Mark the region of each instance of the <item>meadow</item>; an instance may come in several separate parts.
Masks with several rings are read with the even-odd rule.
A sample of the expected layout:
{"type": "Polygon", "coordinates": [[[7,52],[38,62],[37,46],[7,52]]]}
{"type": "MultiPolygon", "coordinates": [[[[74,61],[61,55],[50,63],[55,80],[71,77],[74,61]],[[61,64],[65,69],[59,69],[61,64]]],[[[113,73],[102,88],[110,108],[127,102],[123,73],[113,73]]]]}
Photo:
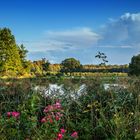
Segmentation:
{"type": "Polygon", "coordinates": [[[132,139],[140,140],[140,79],[136,77],[109,77],[77,78],[70,78],[59,77],[41,78],[37,78],[17,79],[1,79],[0,82],[0,140],[134,140],[132,139]],[[56,90],[49,89],[49,84],[57,84],[61,89],[57,88],[56,90]],[[104,84],[118,84],[117,88],[112,86],[107,89],[104,88],[104,84]]]}

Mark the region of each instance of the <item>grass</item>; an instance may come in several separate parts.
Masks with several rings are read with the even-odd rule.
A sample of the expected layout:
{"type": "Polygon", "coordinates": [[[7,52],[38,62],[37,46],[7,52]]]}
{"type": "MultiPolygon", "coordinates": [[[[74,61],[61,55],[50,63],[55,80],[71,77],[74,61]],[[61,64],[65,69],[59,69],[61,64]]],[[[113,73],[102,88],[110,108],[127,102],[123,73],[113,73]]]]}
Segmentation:
{"type": "MultiPolygon", "coordinates": [[[[139,78],[119,77],[104,77],[90,78],[83,79],[78,77],[70,79],[66,77],[56,78],[40,78],[18,79],[1,79],[0,82],[0,139],[5,140],[26,140],[24,139],[33,140],[53,140],[58,138],[58,134],[61,134],[60,129],[65,129],[66,133],[62,135],[63,139],[66,140],[76,139],[83,140],[123,140],[140,139],[140,82],[139,78]],[[52,91],[54,92],[46,97],[40,94],[40,91],[35,91],[34,88],[37,85],[43,86],[47,88],[50,83],[54,83],[63,84],[62,90],[65,92],[61,95],[60,91],[52,91]],[[103,85],[105,83],[117,83],[123,85],[127,87],[126,89],[120,88],[116,89],[104,90],[103,85]],[[42,112],[48,105],[53,106],[58,100],[61,104],[62,108],[59,110],[52,110],[47,113],[42,112]],[[19,118],[9,117],[7,116],[7,112],[11,112],[14,111],[21,113],[20,114],[19,118]],[[44,123],[40,121],[43,117],[47,118],[51,115],[53,123],[49,121],[44,123]],[[60,112],[62,115],[61,119],[57,122],[55,119],[57,112],[60,112]],[[81,92],[79,97],[78,90],[80,85],[86,84],[86,86],[81,92]],[[72,137],[72,133],[78,132],[78,137],[72,137]]],[[[42,89],[42,94],[44,91],[42,89]]]]}

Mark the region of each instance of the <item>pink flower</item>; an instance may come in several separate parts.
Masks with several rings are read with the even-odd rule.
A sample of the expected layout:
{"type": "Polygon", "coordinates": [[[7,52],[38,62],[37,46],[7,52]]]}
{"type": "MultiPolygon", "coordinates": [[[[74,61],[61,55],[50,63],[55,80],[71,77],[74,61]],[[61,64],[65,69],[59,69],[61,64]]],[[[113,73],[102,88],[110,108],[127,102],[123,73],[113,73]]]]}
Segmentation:
{"type": "Polygon", "coordinates": [[[53,123],[53,121],[50,117],[50,121],[49,119],[50,123],[53,123]]]}
{"type": "Polygon", "coordinates": [[[53,120],[51,115],[48,115],[46,118],[47,121],[51,123],[53,123],[53,120]]]}
{"type": "Polygon", "coordinates": [[[76,138],[78,137],[78,133],[76,131],[72,133],[71,136],[71,137],[76,138]]]}
{"type": "Polygon", "coordinates": [[[41,123],[43,123],[47,122],[47,121],[45,117],[41,119],[41,123]]]}
{"type": "Polygon", "coordinates": [[[60,120],[60,117],[59,116],[55,116],[56,121],[60,120]]]}
{"type": "Polygon", "coordinates": [[[52,113],[51,111],[51,116],[55,116],[53,111],[52,113]]]}
{"type": "Polygon", "coordinates": [[[62,128],[61,130],[60,128],[61,134],[63,134],[67,131],[66,130],[62,128]]]}
{"type": "Polygon", "coordinates": [[[18,118],[20,115],[20,113],[18,112],[12,112],[12,116],[16,118],[18,118]]]}
{"type": "Polygon", "coordinates": [[[61,117],[63,116],[64,115],[59,112],[55,113],[60,117],[61,117]]]}
{"type": "Polygon", "coordinates": [[[11,112],[7,112],[7,116],[10,117],[11,116],[11,112]]]}
{"type": "Polygon", "coordinates": [[[61,109],[61,105],[60,102],[56,102],[56,104],[54,104],[55,108],[57,109],[61,109]]]}
{"type": "Polygon", "coordinates": [[[63,136],[61,133],[58,133],[57,138],[60,140],[64,137],[63,136]]]}
{"type": "Polygon", "coordinates": [[[53,116],[49,115],[48,114],[47,119],[51,119],[52,117],[53,116]]]}
{"type": "Polygon", "coordinates": [[[46,113],[54,110],[53,106],[49,105],[44,109],[45,114],[46,113]]]}

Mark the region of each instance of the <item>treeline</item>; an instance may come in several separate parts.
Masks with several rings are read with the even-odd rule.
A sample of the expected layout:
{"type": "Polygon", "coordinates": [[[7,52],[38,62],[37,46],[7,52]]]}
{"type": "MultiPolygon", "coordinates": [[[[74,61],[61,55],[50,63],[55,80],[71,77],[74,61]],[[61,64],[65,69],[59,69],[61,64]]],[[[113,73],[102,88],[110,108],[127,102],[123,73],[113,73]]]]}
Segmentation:
{"type": "MultiPolygon", "coordinates": [[[[113,72],[117,72],[128,73],[128,66],[127,64],[123,65],[104,65],[106,66],[94,65],[91,64],[87,65],[82,65],[82,68],[76,72],[111,72],[109,73],[113,72]]],[[[47,69],[51,72],[60,72],[61,70],[61,64],[50,64],[49,69],[47,69]]]]}
{"type": "Polygon", "coordinates": [[[48,64],[45,71],[42,64],[44,63],[43,60],[45,59],[32,62],[34,67],[34,74],[40,76],[38,75],[42,75],[42,73],[46,75],[62,75],[62,74],[66,76],[88,76],[103,75],[107,76],[112,75],[118,75],[118,76],[122,75],[126,75],[128,72],[128,65],[103,65],[105,66],[97,65],[81,65],[79,61],[73,58],[68,58],[70,59],[66,59],[60,64],[50,64],[47,60],[46,63],[48,63],[48,64]],[[104,74],[107,73],[109,74],[104,74]]]}
{"type": "Polygon", "coordinates": [[[11,32],[11,30],[7,28],[2,28],[4,29],[0,29],[0,77],[7,76],[9,77],[14,76],[37,76],[56,75],[76,75],[80,76],[85,75],[83,76],[90,75],[90,76],[95,75],[91,73],[127,73],[128,71],[128,65],[82,65],[79,60],[77,60],[73,58],[69,58],[62,61],[61,64],[50,64],[50,62],[45,58],[40,59],[42,60],[32,61],[26,59],[26,56],[28,52],[24,46],[23,44],[19,45],[16,44],[16,41],[14,36],[11,32]]]}
{"type": "Polygon", "coordinates": [[[117,72],[128,73],[128,65],[127,64],[125,65],[102,65],[104,66],[96,65],[83,65],[83,67],[82,71],[85,72],[117,72]]]}

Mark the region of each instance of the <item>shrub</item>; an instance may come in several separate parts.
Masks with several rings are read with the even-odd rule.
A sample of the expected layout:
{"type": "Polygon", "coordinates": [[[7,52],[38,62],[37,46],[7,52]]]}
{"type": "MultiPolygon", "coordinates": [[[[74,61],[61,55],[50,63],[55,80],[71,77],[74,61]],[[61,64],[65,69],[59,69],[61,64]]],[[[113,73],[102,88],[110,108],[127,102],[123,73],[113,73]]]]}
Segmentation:
{"type": "Polygon", "coordinates": [[[139,76],[140,74],[140,54],[136,56],[133,56],[129,65],[129,75],[134,75],[139,76]]]}

